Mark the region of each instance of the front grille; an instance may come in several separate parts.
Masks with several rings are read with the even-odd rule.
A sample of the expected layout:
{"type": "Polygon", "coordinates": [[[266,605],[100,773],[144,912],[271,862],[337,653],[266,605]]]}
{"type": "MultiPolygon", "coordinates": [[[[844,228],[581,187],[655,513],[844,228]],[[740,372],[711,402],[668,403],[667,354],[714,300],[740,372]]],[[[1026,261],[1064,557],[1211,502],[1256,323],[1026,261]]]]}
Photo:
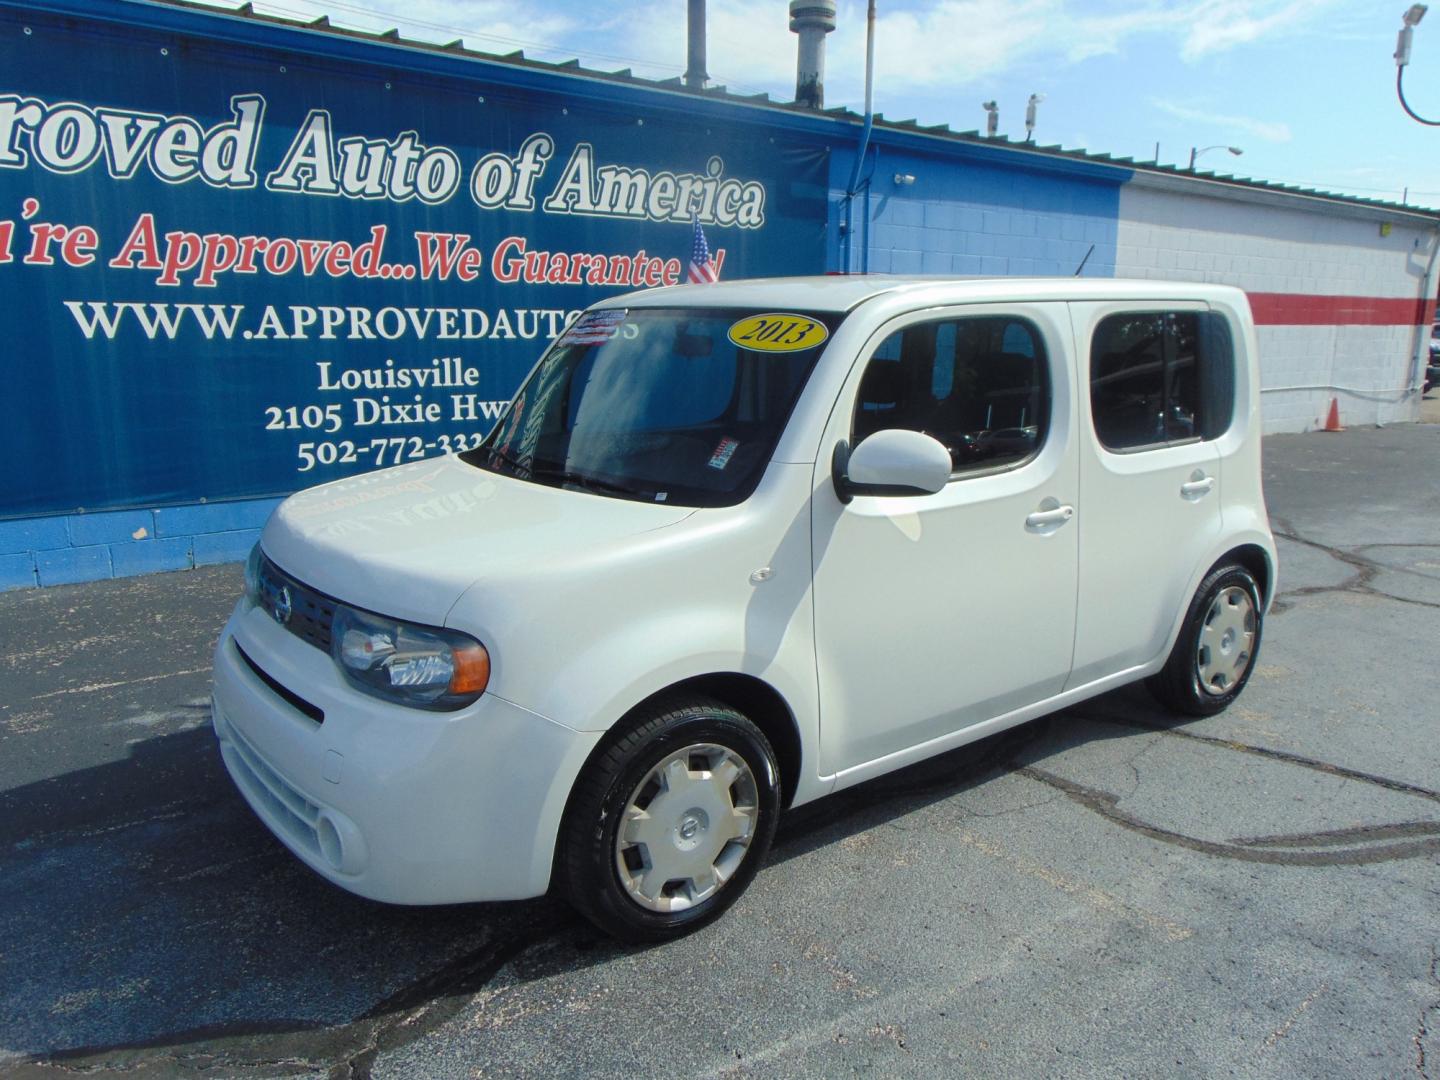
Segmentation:
{"type": "Polygon", "coordinates": [[[259,578],[260,584],[260,606],[289,631],[302,640],[327,653],[331,647],[333,618],[337,601],[307,586],[283,571],[268,558],[262,556],[259,578]]]}

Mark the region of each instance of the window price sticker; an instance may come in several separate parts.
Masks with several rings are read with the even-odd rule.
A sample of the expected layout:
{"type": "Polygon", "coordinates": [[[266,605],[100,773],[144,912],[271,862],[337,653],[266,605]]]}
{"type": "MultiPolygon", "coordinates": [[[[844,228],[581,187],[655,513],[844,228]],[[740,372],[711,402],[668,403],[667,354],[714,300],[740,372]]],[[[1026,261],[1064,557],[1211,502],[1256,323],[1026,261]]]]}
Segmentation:
{"type": "Polygon", "coordinates": [[[709,467],[719,470],[725,470],[739,445],[738,441],[732,438],[726,437],[721,440],[714,451],[708,463],[709,467]]]}

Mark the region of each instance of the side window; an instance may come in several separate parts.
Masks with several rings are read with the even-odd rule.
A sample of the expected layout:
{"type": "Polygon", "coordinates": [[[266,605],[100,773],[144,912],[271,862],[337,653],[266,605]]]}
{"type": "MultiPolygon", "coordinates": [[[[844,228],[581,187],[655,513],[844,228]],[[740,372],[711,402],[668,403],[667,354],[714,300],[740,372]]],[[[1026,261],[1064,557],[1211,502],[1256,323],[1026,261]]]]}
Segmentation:
{"type": "Polygon", "coordinates": [[[1005,316],[985,316],[917,324],[891,334],[873,354],[861,379],[852,426],[852,444],[882,429],[903,428],[929,433],[949,449],[955,472],[1004,467],[1027,459],[1043,444],[1049,418],[1050,392],[1046,354],[1039,331],[1028,320],[1005,316]]]}
{"type": "Polygon", "coordinates": [[[1198,390],[1199,398],[1199,419],[1197,434],[1207,440],[1218,438],[1231,428],[1235,398],[1236,368],[1234,346],[1228,320],[1217,312],[1199,314],[1197,336],[1199,364],[1198,390]]]}
{"type": "Polygon", "coordinates": [[[1096,435],[1107,449],[1119,451],[1156,447],[1198,438],[1213,439],[1230,427],[1234,390],[1234,352],[1225,317],[1212,312],[1138,312],[1112,315],[1100,321],[1091,343],[1091,406],[1096,435]]]}
{"type": "Polygon", "coordinates": [[[1096,432],[1102,444],[1110,449],[1125,449],[1164,442],[1165,376],[1164,372],[1165,316],[1158,314],[1111,315],[1102,321],[1093,338],[1091,358],[1091,402],[1096,432]]]}

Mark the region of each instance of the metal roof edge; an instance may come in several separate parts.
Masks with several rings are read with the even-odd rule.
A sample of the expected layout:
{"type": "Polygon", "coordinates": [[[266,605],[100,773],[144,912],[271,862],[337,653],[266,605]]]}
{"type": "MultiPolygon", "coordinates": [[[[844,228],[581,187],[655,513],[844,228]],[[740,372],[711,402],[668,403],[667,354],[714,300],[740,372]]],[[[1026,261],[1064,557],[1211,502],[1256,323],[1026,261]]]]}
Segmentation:
{"type": "MultiPolygon", "coordinates": [[[[960,132],[942,132],[917,125],[902,125],[877,118],[873,123],[871,140],[931,153],[941,146],[948,154],[985,162],[1103,181],[1119,185],[1129,182],[1135,172],[1129,165],[1111,161],[1098,160],[1092,155],[1071,151],[1056,152],[1019,143],[969,136],[960,132]]],[[[858,115],[849,114],[855,118],[847,124],[847,130],[853,128],[858,138],[858,126],[862,121],[858,115]]]]}
{"type": "Polygon", "coordinates": [[[1236,179],[1147,169],[1136,167],[1131,183],[1135,187],[1203,197],[1211,197],[1275,208],[1298,210],[1315,210],[1320,205],[1330,211],[1365,220],[1394,222],[1397,218],[1409,218],[1428,227],[1440,226],[1440,211],[1297,189],[1281,189],[1236,179]]]}

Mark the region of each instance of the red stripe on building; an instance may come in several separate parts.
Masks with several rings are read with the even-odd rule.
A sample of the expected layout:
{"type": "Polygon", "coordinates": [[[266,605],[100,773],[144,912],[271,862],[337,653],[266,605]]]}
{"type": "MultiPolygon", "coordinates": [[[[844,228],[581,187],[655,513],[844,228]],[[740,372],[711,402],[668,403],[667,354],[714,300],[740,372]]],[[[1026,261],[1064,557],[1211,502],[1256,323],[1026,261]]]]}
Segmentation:
{"type": "Polygon", "coordinates": [[[1423,301],[1412,298],[1386,298],[1254,292],[1248,292],[1256,325],[1428,325],[1435,319],[1436,301],[1423,301]]]}

